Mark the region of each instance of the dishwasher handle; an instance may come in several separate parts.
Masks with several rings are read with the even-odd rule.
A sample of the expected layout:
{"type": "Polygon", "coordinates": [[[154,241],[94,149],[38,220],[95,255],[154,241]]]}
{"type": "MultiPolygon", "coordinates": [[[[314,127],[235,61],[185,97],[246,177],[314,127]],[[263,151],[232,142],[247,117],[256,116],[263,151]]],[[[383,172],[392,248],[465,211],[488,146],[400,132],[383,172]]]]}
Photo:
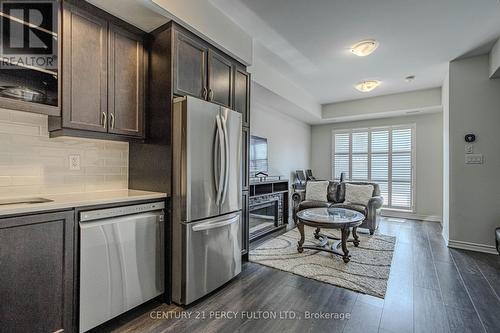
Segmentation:
{"type": "Polygon", "coordinates": [[[86,221],[80,221],[79,223],[80,229],[87,229],[91,228],[104,226],[112,224],[123,223],[133,221],[144,221],[150,218],[155,218],[159,222],[164,222],[164,210],[157,210],[159,211],[154,211],[130,215],[111,217],[113,218],[108,218],[96,220],[86,221]]]}
{"type": "Polygon", "coordinates": [[[224,221],[216,222],[209,222],[196,225],[192,227],[192,230],[196,232],[197,231],[201,231],[213,229],[233,224],[237,222],[240,218],[240,216],[238,215],[224,221]]]}
{"type": "Polygon", "coordinates": [[[156,202],[143,204],[131,205],[127,205],[118,207],[93,210],[85,211],[80,212],[79,221],[84,222],[99,220],[116,217],[129,215],[161,210],[165,209],[165,202],[161,201],[162,202],[156,202]]]}

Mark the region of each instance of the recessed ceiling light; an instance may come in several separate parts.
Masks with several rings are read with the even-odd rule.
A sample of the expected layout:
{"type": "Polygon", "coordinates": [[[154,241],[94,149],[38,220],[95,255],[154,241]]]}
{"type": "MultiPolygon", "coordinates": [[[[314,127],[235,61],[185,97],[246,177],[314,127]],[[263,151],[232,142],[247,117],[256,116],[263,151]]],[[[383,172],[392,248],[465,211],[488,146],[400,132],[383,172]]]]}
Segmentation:
{"type": "Polygon", "coordinates": [[[373,39],[368,39],[370,40],[364,40],[357,43],[351,46],[350,51],[354,54],[358,56],[364,57],[369,55],[376,50],[379,45],[379,42],[373,39]]]}
{"type": "Polygon", "coordinates": [[[411,82],[415,80],[415,75],[408,75],[410,76],[406,76],[405,79],[406,82],[411,82]]]}
{"type": "Polygon", "coordinates": [[[358,91],[363,92],[369,92],[373,90],[378,87],[381,83],[381,81],[375,80],[365,80],[367,81],[362,81],[355,85],[355,87],[358,91]]]}

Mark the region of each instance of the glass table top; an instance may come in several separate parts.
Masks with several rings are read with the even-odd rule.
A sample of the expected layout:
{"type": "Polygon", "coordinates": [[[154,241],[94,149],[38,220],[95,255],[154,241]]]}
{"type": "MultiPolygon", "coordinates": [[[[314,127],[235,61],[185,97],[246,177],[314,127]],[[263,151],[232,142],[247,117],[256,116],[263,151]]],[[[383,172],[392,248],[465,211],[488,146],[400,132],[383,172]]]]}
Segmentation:
{"type": "Polygon", "coordinates": [[[329,208],[312,208],[303,210],[297,213],[297,217],[302,220],[321,223],[343,224],[348,223],[353,223],[361,221],[365,219],[364,215],[356,211],[343,208],[336,208],[333,207],[329,208]]]}

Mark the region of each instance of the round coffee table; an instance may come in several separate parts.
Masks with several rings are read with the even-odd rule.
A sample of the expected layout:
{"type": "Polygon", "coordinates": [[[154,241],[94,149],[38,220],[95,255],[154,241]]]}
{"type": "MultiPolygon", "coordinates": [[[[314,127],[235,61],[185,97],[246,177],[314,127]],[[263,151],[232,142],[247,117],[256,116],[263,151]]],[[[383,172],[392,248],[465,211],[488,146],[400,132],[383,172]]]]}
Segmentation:
{"type": "Polygon", "coordinates": [[[335,208],[312,208],[303,210],[297,213],[297,224],[301,237],[298,243],[297,251],[302,254],[303,249],[312,249],[332,253],[341,256],[346,264],[350,261],[350,256],[347,247],[347,242],[352,242],[356,248],[359,244],[359,238],[356,232],[359,225],[361,225],[365,218],[364,215],[356,211],[342,208],[335,208]],[[316,239],[320,240],[320,244],[316,246],[304,246],[305,237],[304,232],[304,225],[310,226],[316,228],[314,235],[316,239]],[[333,237],[321,233],[321,228],[328,229],[340,229],[341,233],[341,238],[333,237]],[[330,247],[325,247],[329,239],[338,240],[330,247]],[[353,239],[349,239],[350,230],[352,228],[353,239]],[[342,252],[338,250],[341,245],[342,252]]]}

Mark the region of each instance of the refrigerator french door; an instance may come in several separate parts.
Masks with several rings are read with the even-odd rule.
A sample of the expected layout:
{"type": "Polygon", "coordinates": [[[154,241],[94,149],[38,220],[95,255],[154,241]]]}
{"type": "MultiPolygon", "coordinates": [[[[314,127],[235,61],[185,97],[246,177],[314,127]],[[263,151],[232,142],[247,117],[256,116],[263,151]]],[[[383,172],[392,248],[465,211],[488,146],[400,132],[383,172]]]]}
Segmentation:
{"type": "Polygon", "coordinates": [[[241,272],[241,192],[242,124],[241,113],[192,97],[184,97],[174,99],[172,120],[173,124],[172,143],[173,150],[172,181],[172,300],[179,304],[189,304],[226,283],[241,272]]]}

